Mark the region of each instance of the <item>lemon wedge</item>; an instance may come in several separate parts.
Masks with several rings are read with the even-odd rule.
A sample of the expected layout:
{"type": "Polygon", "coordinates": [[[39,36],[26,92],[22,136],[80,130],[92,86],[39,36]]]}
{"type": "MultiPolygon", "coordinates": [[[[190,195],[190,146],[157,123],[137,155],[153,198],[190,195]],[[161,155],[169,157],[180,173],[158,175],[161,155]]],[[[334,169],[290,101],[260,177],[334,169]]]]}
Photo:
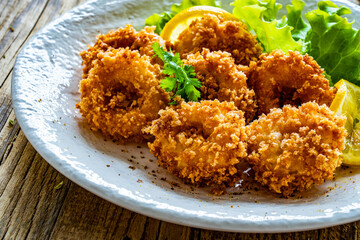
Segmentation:
{"type": "Polygon", "coordinates": [[[208,6],[195,6],[184,10],[175,15],[164,27],[162,31],[160,36],[165,40],[170,40],[171,42],[175,42],[182,31],[186,29],[195,19],[199,19],[205,15],[203,14],[213,14],[221,17],[225,20],[229,20],[240,21],[240,20],[230,13],[220,8],[208,6]]]}
{"type": "Polygon", "coordinates": [[[330,109],[339,115],[343,114],[346,115],[347,119],[345,126],[348,134],[345,141],[345,148],[342,153],[343,159],[343,164],[354,165],[360,165],[360,87],[353,84],[345,80],[341,80],[334,85],[338,90],[334,99],[330,107],[330,109]]]}

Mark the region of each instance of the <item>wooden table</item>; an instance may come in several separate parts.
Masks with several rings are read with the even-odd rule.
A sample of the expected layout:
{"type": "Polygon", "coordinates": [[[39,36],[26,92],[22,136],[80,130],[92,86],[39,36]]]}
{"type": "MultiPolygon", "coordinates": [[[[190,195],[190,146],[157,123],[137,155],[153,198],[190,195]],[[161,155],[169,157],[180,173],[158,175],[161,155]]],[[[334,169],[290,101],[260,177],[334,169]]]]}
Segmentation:
{"type": "Polygon", "coordinates": [[[135,239],[263,239],[359,239],[360,230],[360,221],[330,228],[295,233],[273,234],[253,234],[218,232],[182,226],[161,221],[138,214],[115,205],[104,200],[85,190],[69,180],[48,164],[36,151],[26,139],[17,122],[11,104],[11,85],[12,71],[17,54],[26,41],[43,26],[56,17],[85,0],[0,0],[0,239],[135,239]],[[61,189],[56,187],[62,182],[61,189]]]}

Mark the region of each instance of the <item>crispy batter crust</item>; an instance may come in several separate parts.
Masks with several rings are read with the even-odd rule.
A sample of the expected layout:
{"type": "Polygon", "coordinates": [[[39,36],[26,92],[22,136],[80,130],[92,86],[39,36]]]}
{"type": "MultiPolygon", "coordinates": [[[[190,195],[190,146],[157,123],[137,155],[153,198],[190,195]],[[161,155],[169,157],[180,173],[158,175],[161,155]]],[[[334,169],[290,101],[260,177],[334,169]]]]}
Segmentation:
{"type": "Polygon", "coordinates": [[[336,93],[336,89],[329,86],[329,82],[323,74],[323,71],[313,58],[307,55],[302,56],[299,52],[289,51],[288,56],[280,50],[276,50],[268,54],[262,54],[258,62],[251,62],[248,75],[249,81],[249,86],[255,90],[258,106],[258,114],[269,113],[271,108],[279,108],[286,104],[297,105],[311,101],[315,101],[321,105],[323,104],[330,105],[336,93]]]}
{"type": "Polygon", "coordinates": [[[268,115],[264,115],[247,126],[248,142],[248,160],[255,172],[255,179],[264,185],[268,186],[270,190],[281,194],[285,196],[289,196],[295,191],[303,191],[315,184],[319,184],[328,179],[332,179],[336,167],[340,166],[341,162],[340,154],[344,147],[344,140],[346,135],[346,131],[344,127],[345,119],[343,116],[335,116],[329,108],[324,105],[320,106],[314,102],[308,102],[298,108],[287,105],[280,109],[272,109],[268,115]]]}
{"type": "Polygon", "coordinates": [[[150,63],[150,57],[146,55],[142,55],[136,50],[134,51],[122,48],[109,50],[105,52],[99,52],[95,61],[86,78],[83,79],[80,84],[81,102],[76,105],[80,112],[87,120],[90,126],[94,130],[100,130],[107,137],[121,141],[142,141],[150,136],[142,133],[142,128],[150,125],[152,120],[157,119],[159,110],[166,107],[169,101],[169,97],[159,85],[159,75],[161,70],[158,64],[154,65],[150,63]]]}
{"type": "Polygon", "coordinates": [[[239,21],[230,21],[224,20],[220,17],[210,14],[205,14],[204,17],[199,20],[194,20],[187,29],[186,29],[179,35],[178,40],[175,44],[175,50],[181,54],[184,59],[187,55],[191,53],[201,52],[203,48],[207,48],[211,51],[217,51],[219,50],[229,52],[235,60],[236,64],[248,65],[252,61],[256,61],[262,52],[262,48],[253,35],[249,33],[245,24],[239,21]]]}
{"type": "Polygon", "coordinates": [[[239,178],[237,174],[237,170],[236,166],[242,158],[246,157],[246,143],[245,122],[243,117],[243,113],[236,108],[233,103],[222,102],[216,101],[206,101],[186,103],[184,102],[179,106],[175,108],[170,107],[160,111],[160,118],[154,121],[147,131],[155,136],[155,141],[149,144],[150,151],[158,158],[158,163],[170,172],[182,179],[187,183],[191,183],[197,185],[209,185],[213,186],[230,185],[239,178]]]}
{"type": "Polygon", "coordinates": [[[316,104],[330,104],[335,94],[335,89],[330,87],[327,79],[322,75],[323,71],[311,57],[290,51],[288,56],[279,50],[262,56],[255,63],[262,50],[256,40],[241,22],[226,21],[213,15],[206,15],[203,19],[194,21],[181,35],[175,47],[185,58],[184,62],[195,67],[197,77],[202,83],[201,91],[204,101],[185,103],[177,97],[178,106],[166,108],[171,98],[159,85],[162,74],[162,62],[157,58],[153,58],[152,42],[158,42],[162,45],[169,44],[153,32],[154,28],[147,27],[139,33],[130,25],[104,35],[99,35],[94,46],[81,53],[83,61],[83,79],[80,84],[81,100],[76,106],[87,120],[91,128],[102,132],[104,136],[123,142],[148,140],[154,135],[155,141],[149,144],[150,151],[158,158],[158,164],[188,183],[213,186],[215,194],[223,194],[225,186],[231,186],[240,179],[239,164],[242,159],[248,159],[255,172],[255,179],[275,192],[288,196],[295,191],[303,191],[315,184],[319,184],[328,179],[332,179],[335,168],[341,164],[340,154],[344,146],[345,130],[343,117],[335,117],[328,107],[316,104]],[[258,114],[267,113],[246,127],[245,122],[249,123],[254,117],[257,108],[255,94],[259,104],[258,114]],[[248,88],[245,72],[249,76],[252,89],[248,88]],[[308,102],[297,108],[286,104],[298,105],[304,102],[308,102]],[[250,68],[238,64],[250,64],[250,68]],[[283,109],[271,109],[284,106],[283,109]]]}
{"type": "MultiPolygon", "coordinates": [[[[127,47],[131,50],[138,50],[141,55],[153,56],[152,43],[157,42],[161,44],[161,45],[165,45],[165,41],[158,35],[154,33],[154,27],[146,27],[142,30],[137,33],[133,26],[127,24],[125,28],[120,28],[115,31],[111,31],[106,34],[97,36],[97,40],[94,46],[88,46],[88,50],[80,52],[80,54],[83,60],[83,78],[86,78],[88,73],[95,63],[93,62],[96,60],[99,53],[103,53],[109,50],[111,51],[115,49],[125,48],[127,47]]],[[[153,63],[160,63],[156,57],[150,60],[153,63]]]]}
{"type": "Polygon", "coordinates": [[[256,111],[255,92],[247,87],[247,77],[243,71],[245,68],[234,63],[234,60],[229,53],[220,51],[211,52],[207,49],[203,49],[202,53],[190,54],[184,62],[187,64],[194,66],[197,79],[202,82],[201,93],[202,100],[212,100],[217,99],[220,101],[233,101],[238,109],[244,111],[247,124],[248,123],[253,120],[256,111]]]}

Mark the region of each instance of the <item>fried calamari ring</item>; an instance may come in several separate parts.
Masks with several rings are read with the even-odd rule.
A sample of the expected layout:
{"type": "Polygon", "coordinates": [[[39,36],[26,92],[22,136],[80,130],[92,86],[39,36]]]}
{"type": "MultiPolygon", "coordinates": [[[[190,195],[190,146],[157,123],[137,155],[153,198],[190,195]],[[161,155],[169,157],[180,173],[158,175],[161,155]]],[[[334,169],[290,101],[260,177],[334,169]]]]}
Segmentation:
{"type": "Polygon", "coordinates": [[[280,50],[275,50],[269,54],[262,54],[258,62],[251,62],[248,75],[249,81],[249,86],[254,89],[257,98],[258,110],[258,114],[269,113],[271,108],[279,108],[286,104],[297,105],[311,101],[315,101],[320,105],[325,104],[329,106],[335,95],[336,89],[329,86],[329,82],[323,74],[323,71],[313,58],[307,55],[302,56],[299,52],[289,51],[288,56],[280,50]]]}
{"type": "Polygon", "coordinates": [[[271,190],[284,196],[288,196],[297,191],[303,191],[309,188],[314,184],[321,184],[325,180],[333,178],[334,171],[341,163],[340,153],[344,148],[344,140],[346,136],[346,131],[344,127],[345,119],[343,116],[334,116],[334,114],[329,108],[324,105],[320,106],[314,102],[308,102],[298,108],[287,105],[280,109],[272,109],[268,115],[264,115],[247,126],[248,142],[248,160],[255,172],[255,179],[262,184],[267,186],[271,190]]]}
{"type": "MultiPolygon", "coordinates": [[[[152,43],[157,42],[161,44],[161,45],[165,45],[165,41],[158,35],[154,33],[154,27],[146,27],[138,33],[133,26],[127,24],[125,28],[120,28],[115,31],[111,31],[107,34],[97,36],[97,40],[94,46],[88,46],[88,50],[81,52],[80,54],[83,60],[83,78],[86,78],[88,73],[93,66],[93,61],[97,59],[98,54],[111,50],[129,47],[130,50],[138,50],[141,55],[146,55],[151,57],[155,54],[152,49],[152,43]]],[[[159,62],[156,58],[152,58],[151,61],[153,63],[159,62]]]]}
{"type": "Polygon", "coordinates": [[[211,51],[225,51],[230,53],[235,60],[236,64],[248,65],[252,61],[256,61],[262,52],[262,48],[253,35],[248,31],[247,27],[243,22],[239,21],[224,20],[221,17],[210,14],[205,14],[204,17],[199,20],[194,20],[187,29],[186,29],[179,35],[178,40],[175,44],[175,50],[180,53],[184,59],[187,55],[191,53],[201,52],[203,48],[207,48],[211,51]]]}
{"type": "Polygon", "coordinates": [[[256,111],[255,94],[253,90],[248,88],[247,83],[247,77],[243,71],[244,67],[235,64],[233,59],[229,53],[219,51],[211,52],[207,49],[203,49],[202,53],[190,54],[184,62],[187,64],[194,66],[197,79],[202,82],[201,93],[201,98],[205,100],[212,100],[217,99],[220,101],[233,101],[238,109],[244,111],[247,124],[254,119],[256,111]]]}
{"type": "Polygon", "coordinates": [[[233,184],[238,178],[236,165],[239,163],[240,159],[246,157],[246,146],[245,121],[243,117],[243,113],[236,108],[233,103],[223,102],[216,101],[207,101],[182,103],[174,109],[170,107],[160,111],[160,118],[154,121],[151,126],[146,130],[155,136],[155,141],[149,144],[150,151],[158,158],[158,164],[188,183],[199,185],[224,186],[233,184]]]}
{"type": "Polygon", "coordinates": [[[151,121],[157,118],[159,110],[166,107],[169,101],[169,96],[159,85],[159,77],[161,70],[159,66],[150,63],[150,57],[146,55],[141,56],[138,51],[132,51],[126,48],[99,53],[87,77],[80,82],[81,101],[76,106],[87,120],[90,126],[94,130],[100,130],[105,136],[116,140],[125,141],[131,140],[140,141],[149,137],[148,135],[142,133],[142,128],[150,125],[151,121]]]}

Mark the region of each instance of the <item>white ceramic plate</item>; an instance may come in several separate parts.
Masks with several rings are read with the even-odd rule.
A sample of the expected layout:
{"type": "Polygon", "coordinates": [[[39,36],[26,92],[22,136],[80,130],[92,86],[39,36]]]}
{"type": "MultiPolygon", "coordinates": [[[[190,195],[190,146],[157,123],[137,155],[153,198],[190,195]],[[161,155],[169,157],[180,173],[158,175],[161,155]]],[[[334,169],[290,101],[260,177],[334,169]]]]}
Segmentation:
{"type": "MultiPolygon", "coordinates": [[[[99,196],[121,206],[148,216],[179,224],[208,229],[239,232],[279,232],[315,229],[353,221],[360,219],[360,186],[356,181],[360,180],[360,175],[350,169],[338,170],[336,181],[330,181],[307,192],[290,199],[283,199],[263,189],[259,191],[249,190],[239,190],[242,194],[228,194],[218,197],[208,194],[208,189],[193,189],[159,168],[145,145],[130,144],[126,145],[118,145],[110,141],[104,141],[102,136],[89,130],[88,126],[74,107],[80,98],[78,87],[82,72],[79,52],[85,49],[87,44],[93,44],[97,35],[130,23],[141,29],[145,18],[153,13],[169,9],[170,3],[165,0],[156,1],[148,0],[131,1],[115,0],[99,0],[85,3],[68,12],[42,29],[27,43],[18,56],[13,74],[12,91],[13,104],[17,118],[23,131],[36,150],[55,168],[76,183],[99,196]],[[336,187],[331,191],[327,192],[329,187],[336,187]]],[[[341,2],[352,9],[354,19],[360,19],[360,8],[348,2],[341,2]]],[[[308,3],[307,6],[314,10],[316,3],[308,3]]],[[[227,2],[223,0],[223,6],[228,6],[227,2]]]]}

